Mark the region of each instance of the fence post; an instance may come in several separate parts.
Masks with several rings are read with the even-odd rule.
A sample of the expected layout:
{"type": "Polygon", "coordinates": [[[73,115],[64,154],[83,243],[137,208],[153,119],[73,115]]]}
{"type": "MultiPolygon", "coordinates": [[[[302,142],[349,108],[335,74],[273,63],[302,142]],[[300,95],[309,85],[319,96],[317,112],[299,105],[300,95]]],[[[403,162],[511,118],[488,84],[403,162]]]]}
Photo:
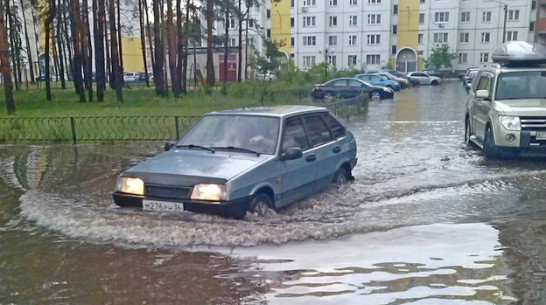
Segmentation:
{"type": "Polygon", "coordinates": [[[76,144],[77,140],[77,138],[75,126],[75,121],[74,117],[70,117],[71,126],[72,134],[73,144],[76,144]]]}
{"type": "Polygon", "coordinates": [[[179,116],[175,116],[175,120],[176,136],[177,141],[179,138],[179,116]]]}

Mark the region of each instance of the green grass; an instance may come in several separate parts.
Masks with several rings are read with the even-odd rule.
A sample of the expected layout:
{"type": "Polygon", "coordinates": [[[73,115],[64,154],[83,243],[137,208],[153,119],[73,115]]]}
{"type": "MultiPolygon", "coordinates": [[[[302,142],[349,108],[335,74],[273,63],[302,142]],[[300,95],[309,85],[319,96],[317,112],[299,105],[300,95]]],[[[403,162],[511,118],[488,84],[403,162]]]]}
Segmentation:
{"type": "MultiPolygon", "coordinates": [[[[247,82],[249,83],[228,84],[224,91],[220,85],[207,95],[202,89],[190,89],[186,95],[176,98],[169,91],[169,97],[165,98],[156,96],[154,89],[139,85],[133,85],[129,88],[123,88],[123,95],[124,101],[120,103],[116,102],[115,91],[107,90],[105,94],[105,102],[96,102],[96,96],[94,102],[81,103],[73,88],[62,90],[55,83],[52,92],[53,101],[46,101],[45,89],[22,89],[15,92],[16,117],[86,116],[145,115],[175,115],[186,116],[199,115],[212,110],[277,104],[307,104],[311,102],[309,95],[311,85],[304,86],[294,90],[294,85],[283,82],[247,82]]],[[[0,95],[0,117],[7,117],[4,95],[0,95]]]]}

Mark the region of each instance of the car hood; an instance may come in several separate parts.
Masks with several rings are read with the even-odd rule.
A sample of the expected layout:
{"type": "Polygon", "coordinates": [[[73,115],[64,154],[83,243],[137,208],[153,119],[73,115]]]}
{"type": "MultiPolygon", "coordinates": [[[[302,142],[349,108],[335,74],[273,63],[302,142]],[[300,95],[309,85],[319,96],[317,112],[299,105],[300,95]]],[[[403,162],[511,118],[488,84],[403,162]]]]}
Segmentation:
{"type": "Polygon", "coordinates": [[[516,100],[510,100],[496,101],[496,107],[499,112],[502,112],[507,115],[528,116],[546,116],[546,99],[520,99],[516,100]]]}
{"type": "Polygon", "coordinates": [[[213,153],[209,151],[198,151],[174,149],[147,160],[127,170],[125,174],[137,173],[148,174],[165,174],[212,178],[215,178],[228,180],[239,174],[272,158],[272,155],[263,155],[258,156],[254,154],[246,153],[217,151],[213,153]]]}

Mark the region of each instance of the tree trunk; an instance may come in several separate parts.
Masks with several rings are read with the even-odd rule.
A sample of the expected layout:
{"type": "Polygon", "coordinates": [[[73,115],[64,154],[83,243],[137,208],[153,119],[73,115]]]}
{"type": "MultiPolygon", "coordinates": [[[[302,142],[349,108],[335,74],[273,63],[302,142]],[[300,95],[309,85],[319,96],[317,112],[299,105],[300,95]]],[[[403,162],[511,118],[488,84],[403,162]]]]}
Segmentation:
{"type": "Polygon", "coordinates": [[[20,2],[22,14],[24,26],[24,30],[26,49],[29,66],[29,67],[31,82],[34,82],[35,78],[34,68],[33,63],[34,63],[32,55],[29,37],[28,33],[28,29],[26,15],[24,7],[24,1],[20,0],[20,2]]]}
{"type": "Polygon", "coordinates": [[[8,32],[6,24],[5,16],[5,12],[4,5],[8,4],[8,1],[0,0],[0,68],[3,78],[5,101],[7,109],[7,113],[11,115],[15,113],[15,104],[13,94],[13,85],[11,77],[11,71],[8,51],[9,47],[8,32]]]}
{"type": "Polygon", "coordinates": [[[165,88],[164,73],[164,51],[162,39],[161,34],[161,27],[160,23],[161,15],[160,4],[160,0],[153,0],[154,24],[154,45],[155,43],[154,52],[155,56],[154,77],[154,81],[156,88],[156,94],[160,96],[166,96],[165,88]]]}
{"type": "Polygon", "coordinates": [[[146,43],[146,39],[144,21],[143,5],[142,0],[138,0],[139,12],[139,18],[140,32],[141,40],[142,56],[144,68],[146,86],[149,87],[149,83],[148,72],[147,64],[146,43]]]}
{"type": "Polygon", "coordinates": [[[168,57],[169,69],[171,80],[173,94],[175,98],[179,97],[179,88],[178,90],[179,83],[177,77],[177,55],[176,53],[178,49],[176,36],[174,32],[174,24],[173,15],[172,0],[166,0],[167,10],[167,18],[166,23],[167,37],[168,57]]]}
{"type": "Polygon", "coordinates": [[[56,12],[55,5],[56,5],[55,0],[49,0],[48,2],[47,15],[44,23],[45,31],[45,70],[46,92],[46,101],[52,101],[51,91],[50,76],[51,76],[50,69],[50,48],[51,34],[52,25],[55,15],[55,10],[56,12]]]}
{"type": "Polygon", "coordinates": [[[207,59],[206,64],[207,76],[206,81],[207,79],[207,90],[210,90],[210,87],[214,86],[215,82],[215,73],[213,57],[213,37],[214,15],[214,0],[207,0],[206,14],[207,26],[207,59]]]}
{"type": "Polygon", "coordinates": [[[89,14],[89,9],[88,0],[83,0],[82,3],[83,8],[82,21],[82,47],[84,70],[84,81],[85,87],[88,93],[89,103],[93,101],[92,68],[93,64],[92,60],[93,58],[91,41],[90,37],[89,14]]]}
{"type": "Polygon", "coordinates": [[[186,79],[185,75],[183,78],[182,72],[184,64],[184,61],[186,57],[185,48],[184,37],[185,35],[183,31],[182,22],[182,0],[176,0],[177,17],[176,20],[176,29],[177,51],[177,61],[176,72],[178,83],[178,93],[186,93],[186,87],[185,85],[186,79]]]}
{"type": "Polygon", "coordinates": [[[237,81],[240,82],[242,81],[242,47],[243,27],[243,21],[246,14],[242,14],[242,0],[239,0],[238,7],[239,5],[239,16],[238,37],[238,58],[237,77],[237,81]]]}
{"type": "Polygon", "coordinates": [[[69,35],[69,30],[67,14],[67,8],[68,4],[67,0],[62,0],[64,4],[63,5],[62,9],[63,21],[63,28],[64,36],[66,44],[68,61],[69,78],[71,77],[73,80],[74,70],[73,58],[72,53],[73,55],[72,48],[73,41],[69,35]]]}
{"type": "Polygon", "coordinates": [[[122,87],[122,80],[123,82],[121,71],[119,57],[119,52],[117,39],[116,22],[116,7],[115,9],[116,0],[110,0],[109,3],[110,35],[111,59],[111,65],[112,69],[111,78],[111,82],[116,92],[116,99],[118,103],[123,102],[122,87]]]}
{"type": "MultiPolygon", "coordinates": [[[[152,67],[152,75],[153,75],[155,67],[154,51],[153,47],[152,38],[152,33],[150,21],[149,17],[149,13],[147,4],[147,0],[142,0],[143,4],[144,7],[143,7],[145,14],[146,33],[148,37],[148,41],[150,52],[150,56],[152,67]]],[[[149,80],[149,76],[147,75],[146,77],[148,81],[149,80]]]]}
{"type": "Polygon", "coordinates": [[[56,15],[57,13],[57,24],[56,28],[57,46],[57,52],[59,59],[59,70],[58,75],[61,81],[61,86],[63,90],[66,89],[65,73],[64,56],[63,38],[62,33],[62,12],[61,8],[63,4],[62,5],[62,0],[58,1],[56,15]]]}
{"type": "Polygon", "coordinates": [[[85,93],[83,84],[82,73],[82,69],[83,55],[81,49],[81,20],[80,9],[78,0],[71,0],[71,28],[73,44],[74,53],[73,64],[73,80],[76,92],[79,96],[80,102],[85,103],[86,101],[85,93]]]}
{"type": "Polygon", "coordinates": [[[223,70],[224,78],[223,83],[224,81],[224,88],[226,88],[227,81],[228,77],[227,78],[228,68],[228,59],[229,51],[228,47],[229,41],[229,35],[230,13],[230,0],[225,0],[225,6],[226,4],[225,13],[225,23],[224,21],[225,28],[224,53],[223,70]]]}
{"type": "Polygon", "coordinates": [[[121,4],[120,0],[116,0],[117,10],[117,32],[118,36],[119,60],[119,70],[120,78],[119,83],[120,81],[121,86],[123,86],[125,82],[123,77],[124,73],[123,50],[122,36],[121,17],[121,4]]]}
{"type": "Polygon", "coordinates": [[[94,31],[95,53],[95,76],[97,95],[97,102],[104,102],[105,78],[105,69],[104,46],[104,36],[105,14],[105,0],[93,0],[94,22],[94,31]]]}

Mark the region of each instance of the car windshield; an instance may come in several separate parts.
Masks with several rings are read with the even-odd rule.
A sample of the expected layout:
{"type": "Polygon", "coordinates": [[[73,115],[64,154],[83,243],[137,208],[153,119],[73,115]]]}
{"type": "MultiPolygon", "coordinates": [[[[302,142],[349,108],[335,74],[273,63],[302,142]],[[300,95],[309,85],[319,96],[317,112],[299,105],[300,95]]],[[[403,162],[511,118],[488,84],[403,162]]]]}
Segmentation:
{"type": "Polygon", "coordinates": [[[521,72],[513,72],[500,74],[497,84],[496,100],[523,99],[542,99],[546,98],[546,71],[523,71],[521,72]]]}
{"type": "Polygon", "coordinates": [[[189,149],[196,147],[205,147],[212,148],[216,151],[221,150],[226,150],[264,154],[274,154],[278,143],[280,122],[279,118],[260,116],[232,115],[207,115],[198,121],[183,137],[177,144],[178,147],[185,147],[189,149]]]}

